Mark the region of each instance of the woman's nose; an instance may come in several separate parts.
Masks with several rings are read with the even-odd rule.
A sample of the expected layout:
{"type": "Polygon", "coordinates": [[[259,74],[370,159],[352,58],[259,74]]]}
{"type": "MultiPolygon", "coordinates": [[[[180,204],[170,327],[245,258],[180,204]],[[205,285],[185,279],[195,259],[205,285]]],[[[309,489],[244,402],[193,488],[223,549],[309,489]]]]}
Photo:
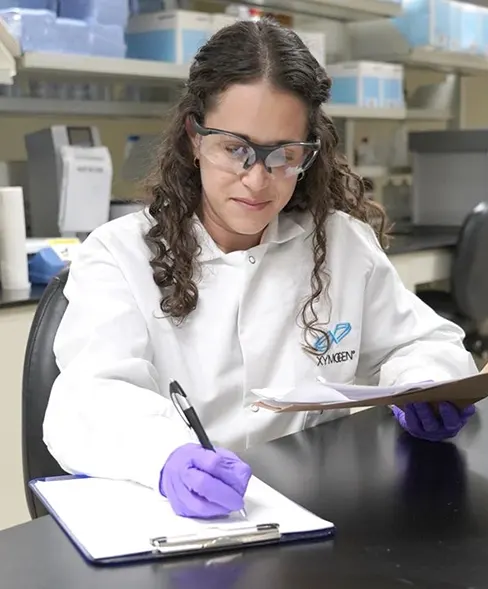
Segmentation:
{"type": "Polygon", "coordinates": [[[269,183],[271,178],[271,174],[267,170],[262,162],[257,162],[242,174],[241,180],[244,185],[250,190],[254,192],[258,192],[266,187],[269,183]]]}

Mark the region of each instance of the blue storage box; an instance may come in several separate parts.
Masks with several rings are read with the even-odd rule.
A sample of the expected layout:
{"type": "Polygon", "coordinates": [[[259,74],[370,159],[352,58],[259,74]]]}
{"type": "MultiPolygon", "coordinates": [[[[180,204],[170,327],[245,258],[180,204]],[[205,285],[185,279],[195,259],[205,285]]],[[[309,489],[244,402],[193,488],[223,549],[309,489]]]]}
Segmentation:
{"type": "Polygon", "coordinates": [[[50,10],[56,13],[57,7],[57,0],[0,0],[0,10],[15,8],[23,8],[39,10],[50,10]]]}
{"type": "Polygon", "coordinates": [[[405,108],[404,85],[404,69],[402,65],[398,64],[392,64],[384,63],[383,66],[383,72],[382,81],[383,87],[381,93],[381,99],[380,103],[382,107],[389,108],[405,108]]]}
{"type": "Polygon", "coordinates": [[[57,18],[55,26],[56,30],[58,51],[61,53],[90,55],[90,48],[89,27],[86,22],[80,20],[63,18],[57,18]]]}
{"type": "Polygon", "coordinates": [[[477,6],[465,3],[467,4],[460,4],[459,10],[460,16],[460,51],[473,54],[481,54],[483,46],[483,23],[482,10],[477,6]]]}
{"type": "Polygon", "coordinates": [[[402,14],[392,19],[393,23],[400,32],[412,47],[428,47],[449,50],[452,24],[451,17],[451,8],[452,2],[449,0],[403,0],[402,5],[402,14]]]}
{"type": "Polygon", "coordinates": [[[201,46],[206,43],[211,33],[211,19],[209,14],[200,12],[178,10],[174,11],[137,15],[130,18],[126,36],[127,44],[127,54],[128,58],[162,61],[180,64],[185,64],[191,62],[201,46]]]}
{"type": "Polygon", "coordinates": [[[481,51],[483,55],[488,55],[488,8],[481,8],[481,21],[482,31],[481,35],[482,39],[482,47],[481,51]]]}
{"type": "Polygon", "coordinates": [[[11,33],[19,42],[23,51],[53,52],[57,52],[57,37],[55,31],[56,18],[55,13],[48,11],[24,9],[14,9],[10,10],[0,11],[0,16],[11,33]]]}
{"type": "Polygon", "coordinates": [[[126,53],[125,32],[123,28],[116,25],[103,25],[93,22],[90,26],[90,51],[91,55],[118,58],[124,58],[126,53]]]}
{"type": "Polygon", "coordinates": [[[340,104],[364,107],[378,107],[383,106],[383,100],[382,93],[384,72],[382,63],[363,61],[349,62],[329,65],[326,70],[332,79],[331,96],[331,104],[340,104]]]}
{"type": "Polygon", "coordinates": [[[129,4],[128,0],[59,0],[59,8],[58,13],[60,17],[70,18],[88,21],[94,21],[101,24],[110,25],[117,25],[124,28],[127,24],[129,16],[129,4]]]}
{"type": "Polygon", "coordinates": [[[141,14],[146,13],[157,12],[161,11],[165,8],[164,4],[164,0],[130,0],[130,8],[131,14],[141,14]]]}

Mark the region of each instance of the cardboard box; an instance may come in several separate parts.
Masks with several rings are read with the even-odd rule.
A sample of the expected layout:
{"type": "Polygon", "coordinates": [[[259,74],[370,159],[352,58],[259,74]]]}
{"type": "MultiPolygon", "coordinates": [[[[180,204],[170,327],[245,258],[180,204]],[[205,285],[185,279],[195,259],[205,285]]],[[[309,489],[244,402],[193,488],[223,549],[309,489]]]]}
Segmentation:
{"type": "Polygon", "coordinates": [[[363,107],[370,107],[377,108],[381,106],[383,102],[382,93],[384,74],[384,64],[378,62],[358,61],[329,65],[326,70],[333,80],[331,91],[331,104],[339,104],[363,107]]]}
{"type": "Polygon", "coordinates": [[[179,64],[186,64],[191,62],[201,46],[207,42],[211,25],[210,14],[192,11],[175,10],[148,14],[135,15],[130,18],[126,34],[127,44],[127,57],[137,59],[144,59],[169,62],[179,64]]]}
{"type": "Polygon", "coordinates": [[[298,35],[318,62],[318,63],[324,67],[326,63],[326,36],[324,32],[319,32],[299,30],[294,30],[298,35]]]}

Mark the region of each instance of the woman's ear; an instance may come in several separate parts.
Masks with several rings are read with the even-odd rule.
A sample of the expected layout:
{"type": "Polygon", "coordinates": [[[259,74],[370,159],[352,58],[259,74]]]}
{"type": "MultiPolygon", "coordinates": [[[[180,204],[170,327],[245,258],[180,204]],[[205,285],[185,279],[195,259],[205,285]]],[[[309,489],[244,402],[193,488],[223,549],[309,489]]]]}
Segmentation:
{"type": "Polygon", "coordinates": [[[198,135],[195,130],[193,124],[191,116],[186,118],[185,124],[185,128],[191,143],[194,156],[197,157],[198,155],[198,135]]]}

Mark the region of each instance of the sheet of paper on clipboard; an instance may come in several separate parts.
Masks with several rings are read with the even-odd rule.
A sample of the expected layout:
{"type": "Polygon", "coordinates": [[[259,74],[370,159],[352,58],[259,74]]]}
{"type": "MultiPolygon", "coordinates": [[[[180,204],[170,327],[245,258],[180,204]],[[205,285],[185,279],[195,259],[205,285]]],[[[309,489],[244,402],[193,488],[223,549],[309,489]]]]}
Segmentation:
{"type": "Polygon", "coordinates": [[[462,379],[437,382],[414,383],[388,387],[356,385],[327,382],[320,378],[313,381],[303,383],[295,387],[285,388],[274,388],[252,389],[254,405],[277,412],[304,411],[322,411],[330,409],[364,407],[396,404],[401,405],[408,403],[422,401],[433,403],[437,403],[441,401],[450,401],[461,407],[476,402],[488,396],[488,363],[479,374],[462,379]]]}
{"type": "Polygon", "coordinates": [[[153,490],[130,482],[68,475],[31,481],[30,487],[87,560],[99,564],[115,564],[148,560],[209,550],[241,548],[245,545],[286,542],[330,537],[335,531],[334,525],[303,508],[255,477],[251,478],[245,497],[246,519],[237,513],[224,518],[202,520],[177,516],[166,499],[153,490]]]}

